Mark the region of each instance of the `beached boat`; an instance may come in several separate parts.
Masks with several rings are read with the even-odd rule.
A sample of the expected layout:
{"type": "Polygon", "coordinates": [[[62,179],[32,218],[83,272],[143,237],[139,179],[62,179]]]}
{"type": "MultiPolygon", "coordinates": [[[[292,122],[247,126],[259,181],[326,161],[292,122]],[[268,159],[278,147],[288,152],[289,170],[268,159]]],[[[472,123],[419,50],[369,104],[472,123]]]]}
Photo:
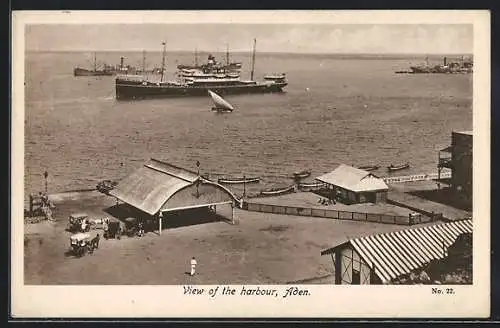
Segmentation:
{"type": "Polygon", "coordinates": [[[218,179],[218,183],[223,184],[237,184],[252,183],[256,183],[260,182],[260,178],[258,177],[252,177],[250,178],[244,177],[240,178],[222,178],[218,179]]]}
{"type": "Polygon", "coordinates": [[[291,185],[291,186],[279,188],[275,188],[271,189],[263,190],[259,193],[262,195],[271,196],[275,196],[289,193],[293,192],[295,187],[293,186],[295,185],[291,185]]]}
{"type": "Polygon", "coordinates": [[[210,90],[208,90],[208,92],[214,103],[214,107],[212,107],[211,111],[222,112],[231,112],[235,109],[234,108],[231,104],[215,93],[210,90]]]}
{"type": "Polygon", "coordinates": [[[365,165],[367,166],[362,166],[358,167],[359,169],[367,171],[373,171],[378,169],[381,167],[378,165],[365,165]]]}
{"type": "Polygon", "coordinates": [[[405,164],[395,165],[391,164],[391,165],[387,167],[388,171],[390,172],[397,171],[405,169],[407,169],[411,166],[410,165],[409,163],[403,163],[405,164]]]}
{"type": "Polygon", "coordinates": [[[309,170],[305,170],[298,172],[294,172],[293,174],[293,178],[306,178],[310,176],[311,175],[311,171],[309,170]]]}
{"type": "Polygon", "coordinates": [[[309,183],[299,183],[298,185],[298,189],[302,191],[313,191],[318,190],[324,187],[324,185],[323,183],[311,182],[309,183]]]}
{"type": "Polygon", "coordinates": [[[319,188],[324,186],[324,183],[312,182],[308,183],[299,183],[299,188],[319,188]]]}

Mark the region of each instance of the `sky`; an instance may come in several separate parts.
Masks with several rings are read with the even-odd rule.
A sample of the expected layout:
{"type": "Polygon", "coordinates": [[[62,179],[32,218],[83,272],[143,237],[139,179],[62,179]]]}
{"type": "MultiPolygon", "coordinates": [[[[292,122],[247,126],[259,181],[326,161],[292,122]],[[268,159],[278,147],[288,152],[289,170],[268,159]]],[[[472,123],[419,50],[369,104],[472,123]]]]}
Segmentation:
{"type": "Polygon", "coordinates": [[[26,51],[161,51],[161,41],[167,41],[167,51],[192,51],[196,48],[201,51],[225,51],[227,44],[232,52],[244,52],[251,51],[253,44],[253,37],[257,39],[257,52],[313,53],[357,53],[424,54],[468,54],[473,52],[473,26],[468,24],[457,25],[443,24],[394,25],[328,24],[100,24],[76,25],[39,24],[26,26],[25,35],[26,51]]]}

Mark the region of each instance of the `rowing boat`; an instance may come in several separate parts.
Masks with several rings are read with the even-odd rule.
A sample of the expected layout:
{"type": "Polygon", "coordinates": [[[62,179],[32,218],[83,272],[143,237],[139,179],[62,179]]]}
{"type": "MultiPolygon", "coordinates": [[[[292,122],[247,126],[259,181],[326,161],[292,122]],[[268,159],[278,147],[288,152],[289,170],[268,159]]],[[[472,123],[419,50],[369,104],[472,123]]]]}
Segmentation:
{"type": "Polygon", "coordinates": [[[281,188],[275,188],[266,190],[262,190],[260,193],[261,195],[272,196],[280,195],[292,192],[294,191],[294,185],[292,185],[287,187],[281,188]]]}
{"type": "Polygon", "coordinates": [[[320,188],[324,186],[324,184],[322,183],[310,182],[312,183],[299,183],[299,188],[320,188]]]}
{"type": "Polygon", "coordinates": [[[387,167],[388,171],[390,172],[397,171],[405,169],[407,169],[411,166],[410,165],[409,163],[403,163],[405,164],[395,165],[391,164],[391,165],[387,167]]]}
{"type": "Polygon", "coordinates": [[[218,183],[223,184],[236,184],[253,183],[257,183],[261,180],[260,179],[259,177],[255,177],[249,178],[241,177],[243,178],[220,178],[218,179],[218,183]]]}
{"type": "Polygon", "coordinates": [[[376,165],[365,165],[367,166],[362,166],[358,167],[359,169],[367,171],[372,171],[376,170],[380,168],[380,166],[376,165]]]}
{"type": "Polygon", "coordinates": [[[293,178],[306,178],[310,176],[311,175],[311,171],[309,170],[305,170],[298,172],[294,172],[293,174],[293,178]]]}

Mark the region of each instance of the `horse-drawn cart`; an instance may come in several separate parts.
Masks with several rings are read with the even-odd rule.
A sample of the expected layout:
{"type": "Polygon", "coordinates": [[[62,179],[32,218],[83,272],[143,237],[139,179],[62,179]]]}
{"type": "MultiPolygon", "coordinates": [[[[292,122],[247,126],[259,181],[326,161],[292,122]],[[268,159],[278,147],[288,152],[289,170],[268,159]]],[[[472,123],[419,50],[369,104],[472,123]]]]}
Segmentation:
{"type": "Polygon", "coordinates": [[[89,234],[83,233],[79,233],[72,235],[70,238],[70,246],[72,251],[75,256],[80,257],[84,255],[89,252],[93,252],[93,246],[91,242],[91,237],[89,234]]]}

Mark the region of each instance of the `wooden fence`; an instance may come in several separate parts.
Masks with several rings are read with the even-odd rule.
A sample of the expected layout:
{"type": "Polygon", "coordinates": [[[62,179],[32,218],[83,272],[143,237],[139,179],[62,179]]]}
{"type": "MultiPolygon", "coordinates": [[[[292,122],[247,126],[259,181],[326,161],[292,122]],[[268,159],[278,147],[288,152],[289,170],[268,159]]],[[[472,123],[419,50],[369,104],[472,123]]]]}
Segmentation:
{"type": "Polygon", "coordinates": [[[345,220],[360,221],[391,224],[406,225],[418,224],[423,222],[422,215],[399,216],[374,213],[366,213],[334,210],[330,209],[308,208],[289,206],[264,204],[249,202],[243,202],[242,209],[250,211],[268,213],[290,215],[296,216],[319,217],[323,218],[345,220]]]}
{"type": "MultiPolygon", "coordinates": [[[[404,176],[387,177],[383,178],[384,181],[389,184],[398,183],[413,182],[418,181],[424,181],[435,180],[439,178],[439,175],[436,173],[431,173],[429,174],[420,174],[404,176]]],[[[451,172],[442,172],[440,176],[441,179],[446,179],[451,178],[451,172]]]]}

